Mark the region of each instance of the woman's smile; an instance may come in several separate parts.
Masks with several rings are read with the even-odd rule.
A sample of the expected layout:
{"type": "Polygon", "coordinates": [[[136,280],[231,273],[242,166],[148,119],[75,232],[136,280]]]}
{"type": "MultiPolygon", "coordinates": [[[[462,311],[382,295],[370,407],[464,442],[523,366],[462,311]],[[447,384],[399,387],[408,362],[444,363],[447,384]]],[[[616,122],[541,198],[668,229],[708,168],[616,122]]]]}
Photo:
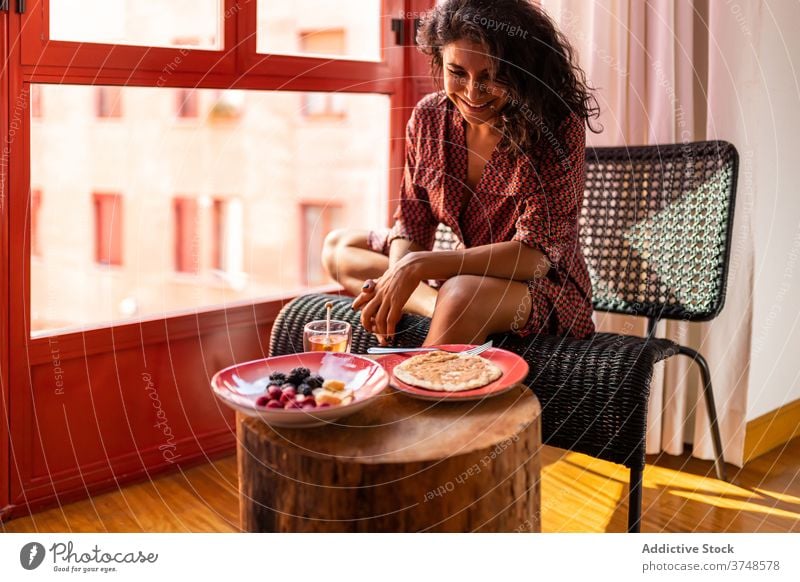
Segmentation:
{"type": "Polygon", "coordinates": [[[496,99],[492,99],[485,101],[481,103],[472,103],[460,97],[457,97],[461,102],[465,108],[466,108],[472,113],[479,113],[490,108],[490,105],[496,101],[496,99]]]}

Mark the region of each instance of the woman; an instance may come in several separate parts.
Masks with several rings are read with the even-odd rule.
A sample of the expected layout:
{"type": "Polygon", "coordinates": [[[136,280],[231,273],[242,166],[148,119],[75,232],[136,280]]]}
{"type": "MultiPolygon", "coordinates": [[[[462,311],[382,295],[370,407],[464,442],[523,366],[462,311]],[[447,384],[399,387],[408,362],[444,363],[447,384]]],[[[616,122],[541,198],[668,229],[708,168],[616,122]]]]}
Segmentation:
{"type": "Polygon", "coordinates": [[[433,79],[443,79],[443,91],[426,96],[416,105],[407,127],[406,162],[395,226],[384,231],[333,231],[326,239],[323,258],[327,271],[356,297],[352,309],[361,309],[361,323],[385,345],[392,336],[403,311],[432,318],[425,345],[483,342],[488,334],[511,331],[522,337],[535,333],[583,336],[593,333],[590,278],[578,243],[578,219],[584,188],[585,126],[598,110],[581,71],[572,62],[572,49],[540,8],[525,0],[447,0],[433,9],[420,28],[417,40],[431,58],[433,79]],[[453,251],[431,251],[438,223],[448,225],[461,241],[453,251]],[[427,282],[443,281],[438,287],[427,282]]]}

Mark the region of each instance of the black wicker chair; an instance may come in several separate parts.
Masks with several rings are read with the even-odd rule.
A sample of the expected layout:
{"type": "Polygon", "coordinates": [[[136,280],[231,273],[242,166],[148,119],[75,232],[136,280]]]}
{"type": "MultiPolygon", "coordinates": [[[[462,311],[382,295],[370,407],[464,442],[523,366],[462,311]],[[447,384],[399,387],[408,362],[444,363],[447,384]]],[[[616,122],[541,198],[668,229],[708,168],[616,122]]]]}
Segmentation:
{"type": "MultiPolygon", "coordinates": [[[[731,144],[719,141],[660,146],[587,149],[586,195],[581,215],[581,242],[592,280],[594,306],[598,310],[648,317],[648,337],[598,333],[587,339],[541,336],[523,341],[511,334],[493,336],[496,345],[524,356],[531,366],[527,381],[541,401],[543,440],[547,444],[622,464],[630,469],[628,532],[640,531],[647,406],[654,363],[683,353],[699,363],[712,430],[718,477],[726,478],[709,369],[701,354],[670,341],[653,337],[656,321],[666,318],[701,322],[714,318],[723,308],[730,244],[739,154],[731,144]]],[[[302,328],[308,320],[324,318],[326,301],[334,302],[333,317],[353,322],[353,353],[363,353],[378,342],[359,323],[359,314],[350,310],[351,298],[313,293],[296,299],[284,307],[273,326],[270,355],[302,351],[302,328]]],[[[428,332],[429,319],[405,314],[397,329],[396,345],[419,346],[428,332]]],[[[441,247],[452,243],[452,235],[441,228],[436,241],[441,247]]]]}

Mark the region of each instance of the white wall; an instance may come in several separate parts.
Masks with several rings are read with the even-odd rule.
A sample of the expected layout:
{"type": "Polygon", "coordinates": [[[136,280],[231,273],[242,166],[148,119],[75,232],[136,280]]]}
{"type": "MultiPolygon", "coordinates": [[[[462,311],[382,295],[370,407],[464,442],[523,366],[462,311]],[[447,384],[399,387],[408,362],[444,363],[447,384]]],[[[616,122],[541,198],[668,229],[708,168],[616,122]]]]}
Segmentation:
{"type": "Polygon", "coordinates": [[[781,0],[753,0],[738,2],[711,2],[712,37],[710,50],[717,66],[712,65],[709,83],[712,102],[716,104],[709,119],[709,136],[729,140],[738,147],[741,162],[737,198],[737,215],[751,214],[751,241],[733,241],[732,269],[747,268],[746,246],[752,244],[754,249],[752,286],[753,310],[751,352],[746,418],[751,420],[800,397],[800,334],[797,327],[800,314],[800,173],[800,70],[800,39],[795,32],[800,19],[800,3],[781,0]]]}
{"type": "Polygon", "coordinates": [[[742,85],[741,92],[757,94],[756,109],[747,112],[746,126],[758,147],[753,152],[753,187],[755,196],[753,228],[755,251],[754,308],[752,353],[747,418],[752,419],[800,397],[800,36],[796,33],[800,18],[800,3],[781,0],[761,2],[759,18],[753,33],[756,52],[753,56],[759,78],[754,85],[742,85]]]}

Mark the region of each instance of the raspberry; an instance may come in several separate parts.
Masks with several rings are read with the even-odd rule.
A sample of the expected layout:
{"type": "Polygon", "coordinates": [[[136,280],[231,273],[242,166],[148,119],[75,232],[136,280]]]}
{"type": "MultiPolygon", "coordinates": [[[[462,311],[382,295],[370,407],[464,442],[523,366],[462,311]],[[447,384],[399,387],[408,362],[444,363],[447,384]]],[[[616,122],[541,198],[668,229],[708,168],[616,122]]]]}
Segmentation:
{"type": "Polygon", "coordinates": [[[276,400],[271,400],[266,404],[266,408],[271,409],[280,409],[284,408],[284,406],[280,401],[276,400]]]}
{"type": "Polygon", "coordinates": [[[256,400],[256,405],[259,406],[266,406],[270,400],[269,396],[263,395],[256,400]]]}

